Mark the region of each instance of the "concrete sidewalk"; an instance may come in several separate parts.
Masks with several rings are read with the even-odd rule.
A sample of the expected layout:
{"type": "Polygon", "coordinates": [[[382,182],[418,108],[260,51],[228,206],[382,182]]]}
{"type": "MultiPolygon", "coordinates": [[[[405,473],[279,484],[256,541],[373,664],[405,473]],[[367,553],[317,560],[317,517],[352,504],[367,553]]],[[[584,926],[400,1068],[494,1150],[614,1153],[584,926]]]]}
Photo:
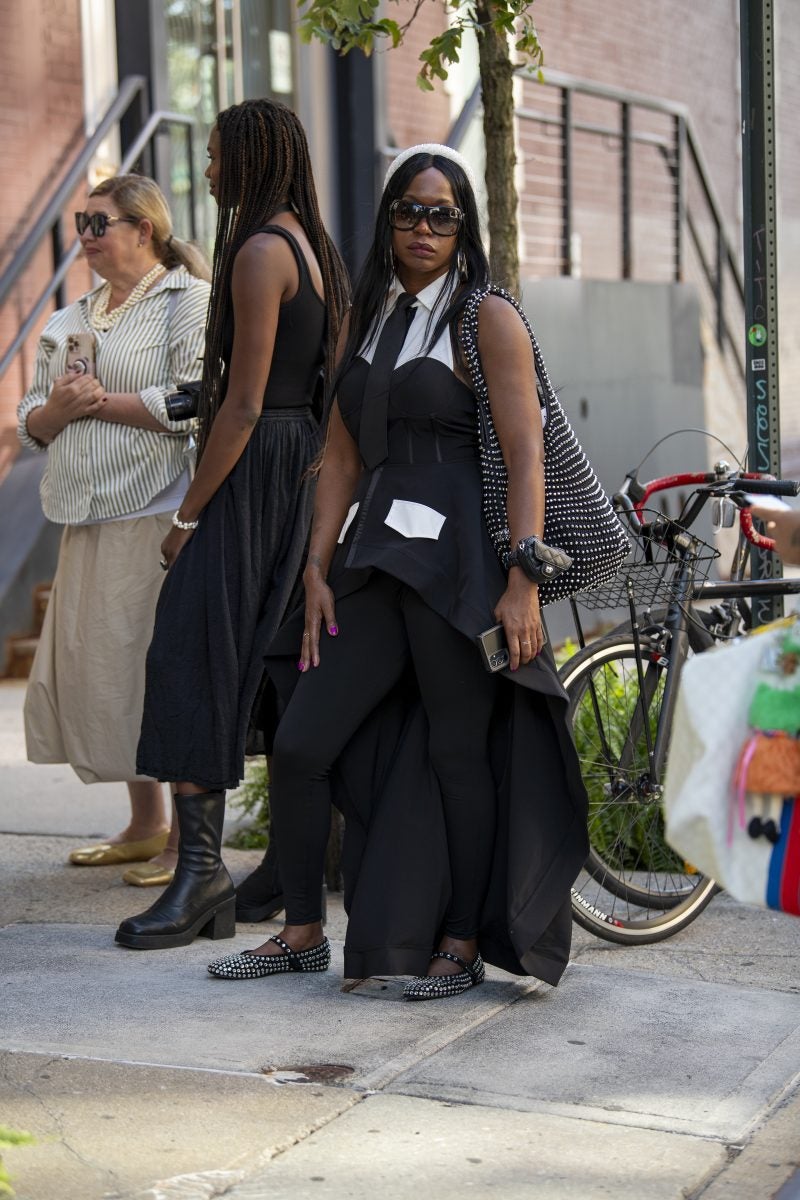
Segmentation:
{"type": "MultiPolygon", "coordinates": [[[[120,828],[126,807],[123,787],[85,787],[64,767],[35,767],[25,762],[21,734],[22,684],[0,683],[0,1123],[32,1131],[37,1143],[3,1154],[20,1200],[192,1200],[209,1197],[331,1200],[473,1195],[516,1200],[589,1200],[624,1197],[648,1200],[800,1200],[800,922],[717,898],[689,930],[660,945],[630,949],[596,941],[576,928],[574,960],[557,990],[491,969],[486,985],[453,1000],[413,1005],[402,1002],[399,980],[344,981],[341,977],[344,918],[338,896],[330,897],[328,933],[334,943],[334,966],[329,974],[228,983],[211,979],[204,969],[211,957],[256,944],[280,925],[240,926],[235,940],[138,955],[113,946],[116,922],[152,902],[154,891],[125,887],[118,868],[70,868],[64,862],[75,839],[120,828]]],[[[256,853],[225,851],[235,879],[259,860],[256,853]]]]}

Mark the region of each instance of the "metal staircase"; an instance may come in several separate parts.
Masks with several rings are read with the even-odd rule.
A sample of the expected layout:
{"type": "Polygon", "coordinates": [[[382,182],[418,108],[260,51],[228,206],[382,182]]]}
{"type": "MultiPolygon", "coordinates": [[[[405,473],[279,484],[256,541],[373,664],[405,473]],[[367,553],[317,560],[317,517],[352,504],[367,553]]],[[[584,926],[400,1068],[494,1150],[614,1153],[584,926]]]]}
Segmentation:
{"type": "MultiPolygon", "coordinates": [[[[136,129],[118,167],[119,174],[137,168],[157,179],[157,138],[174,127],[184,133],[188,188],[188,236],[195,238],[195,178],[192,137],[194,118],[167,111],[148,112],[148,82],[143,76],[125,77],[97,128],[76,151],[28,227],[15,236],[16,247],[0,247],[0,260],[9,259],[0,276],[0,308],[18,300],[27,281],[41,279],[40,249],[50,247],[52,273],[32,301],[21,307],[16,334],[0,356],[0,382],[33,335],[48,304],[57,309],[67,304],[65,282],[81,248],[77,237],[65,239],[65,209],[76,192],[86,184],[87,174],[100,145],[111,132],[132,125],[136,129]]],[[[50,585],[39,581],[51,578],[60,531],[42,517],[37,488],[43,467],[42,457],[23,453],[15,460],[0,487],[0,505],[5,517],[0,528],[0,675],[25,676],[32,659],[50,585]]]]}
{"type": "MultiPolygon", "coordinates": [[[[556,275],[661,282],[692,282],[698,287],[702,309],[732,378],[738,385],[744,378],[744,299],[738,240],[731,237],[691,115],[685,105],[593,82],[548,68],[542,81],[524,88],[525,101],[516,110],[523,268],[536,277],[556,275]]],[[[480,88],[477,84],[451,129],[447,141],[455,147],[483,145],[475,127],[480,120],[480,88]]],[[[530,72],[520,68],[517,76],[531,81],[530,72]]]]}

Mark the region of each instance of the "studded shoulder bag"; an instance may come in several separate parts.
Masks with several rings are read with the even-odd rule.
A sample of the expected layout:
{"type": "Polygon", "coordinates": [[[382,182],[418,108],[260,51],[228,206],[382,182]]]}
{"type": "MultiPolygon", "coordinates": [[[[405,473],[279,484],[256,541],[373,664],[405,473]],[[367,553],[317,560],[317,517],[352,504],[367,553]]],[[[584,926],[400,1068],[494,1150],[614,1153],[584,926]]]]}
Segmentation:
{"type": "Polygon", "coordinates": [[[508,473],[492,418],[488,388],[482,369],[478,347],[478,315],[481,302],[489,294],[497,295],[512,304],[519,314],[531,339],[540,400],[546,415],[543,432],[545,455],[545,504],[544,543],[560,548],[573,562],[553,580],[539,584],[540,604],[549,604],[580,591],[590,591],[615,575],[630,550],[630,543],[559,402],[549,378],[536,338],[521,306],[507,291],[492,285],[471,295],[461,315],[460,341],[470,373],[477,402],[481,460],[484,519],[494,548],[506,570],[512,553],[507,513],[508,473]]]}

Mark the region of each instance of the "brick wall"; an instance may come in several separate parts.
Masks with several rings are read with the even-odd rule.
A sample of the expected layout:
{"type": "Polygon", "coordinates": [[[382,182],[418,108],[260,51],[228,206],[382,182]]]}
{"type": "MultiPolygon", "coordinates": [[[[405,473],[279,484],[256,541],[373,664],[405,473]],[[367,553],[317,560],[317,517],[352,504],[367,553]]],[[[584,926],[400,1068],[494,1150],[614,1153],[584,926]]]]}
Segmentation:
{"type": "MultiPolygon", "coordinates": [[[[41,210],[56,179],[83,136],[83,108],[80,0],[0,0],[0,109],[4,151],[3,172],[4,176],[3,203],[0,207],[0,268],[6,265],[20,245],[27,229],[41,210]]],[[[15,407],[29,382],[36,342],[33,337],[0,383],[0,479],[17,453],[15,407]]],[[[15,337],[22,315],[52,272],[48,247],[39,253],[0,313],[0,353],[15,337]]],[[[86,267],[81,263],[74,268],[67,287],[70,300],[86,289],[89,279],[86,267]]],[[[65,238],[71,235],[72,201],[66,208],[65,238]]],[[[82,203],[82,188],[76,202],[82,203]]]]}
{"type": "MultiPolygon", "coordinates": [[[[741,178],[739,0],[614,0],[535,0],[533,11],[545,52],[546,68],[687,106],[736,255],[741,255],[741,178]]],[[[797,133],[797,114],[800,109],[800,4],[795,0],[776,0],[777,128],[782,425],[784,441],[792,447],[792,467],[800,473],[800,138],[797,133]]],[[[573,150],[573,249],[580,255],[580,270],[585,278],[620,278],[622,268],[620,188],[621,158],[619,139],[575,132],[573,150]]],[[[522,275],[556,275],[561,269],[565,253],[562,236],[562,155],[560,127],[538,119],[519,122],[522,275]]],[[[674,132],[670,118],[635,109],[632,131],[649,140],[633,144],[633,277],[640,280],[670,280],[675,268],[672,205],[674,181],[658,141],[669,144],[674,132]]],[[[445,135],[451,121],[442,87],[432,96],[417,92],[413,84],[418,52],[444,20],[440,4],[425,3],[404,49],[386,54],[387,125],[398,146],[445,135]]],[[[576,96],[573,119],[617,130],[620,126],[620,107],[608,101],[576,96]]],[[[523,86],[520,105],[552,119],[560,116],[560,93],[531,81],[523,86]]],[[[708,260],[714,262],[714,230],[703,205],[697,178],[686,178],[687,195],[708,260]]],[[[684,276],[697,283],[708,315],[711,311],[711,292],[701,276],[695,251],[684,245],[684,276]]],[[[742,318],[734,304],[728,309],[733,324],[742,318]]],[[[741,384],[733,372],[733,389],[741,393],[741,384]]]]}
{"type": "MultiPolygon", "coordinates": [[[[441,141],[446,137],[450,124],[450,100],[443,86],[437,84],[434,93],[424,92],[416,85],[415,79],[420,67],[419,54],[437,34],[445,28],[446,16],[442,5],[428,2],[423,4],[408,31],[403,46],[381,54],[380,64],[384,72],[387,144],[403,148],[424,141],[441,141]]],[[[413,0],[401,0],[397,5],[392,5],[390,15],[401,24],[410,16],[416,6],[413,0]]]]}

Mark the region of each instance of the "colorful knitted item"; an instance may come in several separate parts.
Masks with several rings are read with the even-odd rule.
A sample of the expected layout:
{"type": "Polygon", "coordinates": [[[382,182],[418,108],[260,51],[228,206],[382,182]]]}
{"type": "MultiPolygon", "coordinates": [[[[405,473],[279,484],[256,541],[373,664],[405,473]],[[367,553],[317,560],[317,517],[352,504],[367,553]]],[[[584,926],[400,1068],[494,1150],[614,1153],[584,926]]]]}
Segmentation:
{"type": "Polygon", "coordinates": [[[795,803],[800,791],[800,639],[794,622],[782,638],[765,654],[748,714],[751,733],[740,753],[734,776],[734,802],[729,811],[728,844],[732,846],[736,824],[753,839],[765,839],[772,844],[766,898],[769,907],[800,914],[800,804],[795,803]]]}

